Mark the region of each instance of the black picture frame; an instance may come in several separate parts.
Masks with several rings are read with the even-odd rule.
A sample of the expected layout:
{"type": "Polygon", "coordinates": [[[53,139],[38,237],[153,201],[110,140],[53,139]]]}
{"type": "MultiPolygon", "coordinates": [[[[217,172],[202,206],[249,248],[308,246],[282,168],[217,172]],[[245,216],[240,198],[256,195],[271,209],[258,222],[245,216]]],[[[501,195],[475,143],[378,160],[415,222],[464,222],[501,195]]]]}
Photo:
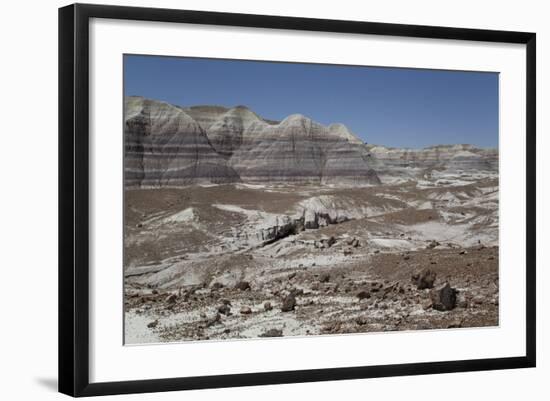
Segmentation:
{"type": "Polygon", "coordinates": [[[532,33],[333,20],[164,9],[75,4],[59,8],[59,295],[59,391],[72,396],[84,396],[165,391],[351,379],[534,367],[536,363],[536,259],[536,183],[535,179],[536,81],[536,34],[532,33]],[[329,32],[525,44],[526,48],[526,173],[526,309],[526,351],[524,356],[517,357],[353,367],[172,378],[115,382],[89,383],[89,265],[89,183],[88,179],[89,165],[89,99],[89,22],[91,18],[150,21],[329,32]]]}

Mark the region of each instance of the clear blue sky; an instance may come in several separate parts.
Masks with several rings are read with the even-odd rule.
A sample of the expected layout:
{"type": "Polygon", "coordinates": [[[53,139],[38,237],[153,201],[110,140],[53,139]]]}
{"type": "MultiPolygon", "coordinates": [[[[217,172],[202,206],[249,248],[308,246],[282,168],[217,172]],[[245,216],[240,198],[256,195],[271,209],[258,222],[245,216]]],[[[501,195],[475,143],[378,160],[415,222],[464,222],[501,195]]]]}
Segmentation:
{"type": "Polygon", "coordinates": [[[337,122],[343,123],[366,142],[399,147],[423,147],[438,144],[470,143],[482,147],[498,147],[498,73],[487,73],[408,69],[243,61],[126,55],[124,65],[125,95],[138,95],[182,106],[201,105],[217,105],[228,106],[245,105],[264,118],[280,120],[291,114],[299,113],[325,125],[337,122]]]}

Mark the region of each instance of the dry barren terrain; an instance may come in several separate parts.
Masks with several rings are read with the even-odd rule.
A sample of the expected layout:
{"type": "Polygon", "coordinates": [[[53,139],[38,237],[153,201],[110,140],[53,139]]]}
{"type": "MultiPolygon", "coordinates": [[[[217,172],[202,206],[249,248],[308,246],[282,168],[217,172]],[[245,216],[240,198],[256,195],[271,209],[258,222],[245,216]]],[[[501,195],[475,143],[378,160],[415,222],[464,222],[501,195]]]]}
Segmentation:
{"type": "Polygon", "coordinates": [[[456,174],[424,171],[414,180],[401,177],[389,184],[345,188],[323,185],[256,185],[239,183],[223,185],[197,185],[181,188],[127,189],[125,193],[125,343],[133,343],[346,333],[490,326],[498,325],[498,178],[497,174],[463,173],[456,174]]]}

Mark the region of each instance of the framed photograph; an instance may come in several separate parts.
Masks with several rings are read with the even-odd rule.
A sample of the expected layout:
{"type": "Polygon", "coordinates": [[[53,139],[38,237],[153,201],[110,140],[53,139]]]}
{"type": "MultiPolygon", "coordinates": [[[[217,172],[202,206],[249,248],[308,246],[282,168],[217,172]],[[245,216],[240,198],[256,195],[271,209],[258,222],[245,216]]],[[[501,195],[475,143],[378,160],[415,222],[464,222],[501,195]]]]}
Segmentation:
{"type": "Polygon", "coordinates": [[[223,13],[77,4],[59,9],[59,391],[74,396],[85,396],[533,367],[535,362],[535,33],[223,13]]]}

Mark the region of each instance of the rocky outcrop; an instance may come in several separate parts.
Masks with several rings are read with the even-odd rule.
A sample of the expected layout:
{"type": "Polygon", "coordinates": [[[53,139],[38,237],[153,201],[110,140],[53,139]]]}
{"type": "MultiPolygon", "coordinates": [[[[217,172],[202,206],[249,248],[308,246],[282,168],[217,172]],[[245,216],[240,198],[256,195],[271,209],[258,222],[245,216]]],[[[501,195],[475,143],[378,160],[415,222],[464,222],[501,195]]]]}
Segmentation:
{"type": "Polygon", "coordinates": [[[365,216],[366,211],[359,206],[352,210],[345,208],[346,202],[333,196],[325,195],[309,198],[299,203],[295,214],[291,216],[285,215],[267,215],[264,220],[254,226],[254,232],[256,237],[254,242],[266,245],[291,235],[295,235],[305,230],[316,229],[330,225],[339,224],[365,216]]]}
{"type": "Polygon", "coordinates": [[[260,242],[264,244],[268,244],[291,235],[295,235],[304,230],[303,218],[295,218],[282,215],[284,216],[276,216],[274,219],[268,220],[259,227],[258,234],[260,237],[260,242]]]}
{"type": "Polygon", "coordinates": [[[346,200],[329,195],[323,195],[315,197],[309,198],[303,201],[298,204],[298,210],[296,215],[303,220],[305,229],[315,229],[326,226],[330,224],[338,224],[355,218],[359,218],[366,215],[366,211],[358,207],[352,210],[346,200]]]}

